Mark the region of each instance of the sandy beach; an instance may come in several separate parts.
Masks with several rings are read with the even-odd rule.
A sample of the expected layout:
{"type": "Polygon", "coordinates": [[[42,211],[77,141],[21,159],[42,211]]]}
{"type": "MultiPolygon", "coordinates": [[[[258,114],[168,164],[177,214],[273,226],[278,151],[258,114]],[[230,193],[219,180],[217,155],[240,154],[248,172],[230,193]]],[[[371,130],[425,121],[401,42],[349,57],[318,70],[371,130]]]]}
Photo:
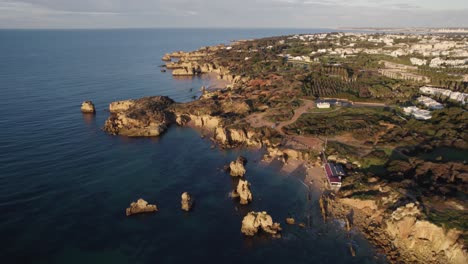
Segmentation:
{"type": "Polygon", "coordinates": [[[231,84],[229,81],[220,79],[218,78],[218,74],[213,72],[209,73],[207,73],[202,76],[208,81],[208,85],[205,88],[209,91],[211,91],[219,89],[223,89],[227,87],[227,86],[231,84]]]}
{"type": "Polygon", "coordinates": [[[321,194],[324,190],[328,188],[327,185],[326,176],[323,168],[319,165],[309,161],[291,160],[290,159],[287,163],[283,163],[276,158],[270,160],[265,160],[261,161],[267,166],[273,163],[277,162],[281,164],[280,172],[285,174],[296,178],[302,182],[305,187],[312,191],[314,191],[318,194],[321,194]]]}

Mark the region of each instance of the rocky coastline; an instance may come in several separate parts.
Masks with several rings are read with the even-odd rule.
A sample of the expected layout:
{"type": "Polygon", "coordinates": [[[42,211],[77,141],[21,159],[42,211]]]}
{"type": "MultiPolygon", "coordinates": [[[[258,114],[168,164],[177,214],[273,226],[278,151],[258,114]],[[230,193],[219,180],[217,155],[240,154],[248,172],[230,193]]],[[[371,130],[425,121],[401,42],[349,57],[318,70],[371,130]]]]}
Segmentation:
{"type": "Polygon", "coordinates": [[[389,212],[384,205],[380,204],[382,200],[364,200],[348,198],[344,198],[333,195],[323,195],[321,200],[324,200],[324,218],[331,217],[338,219],[343,219],[347,226],[348,231],[354,226],[361,232],[374,244],[383,251],[391,263],[433,263],[437,264],[448,263],[466,263],[467,255],[460,240],[462,239],[462,232],[454,229],[446,230],[423,219],[422,214],[422,207],[416,202],[398,202],[394,201],[396,209],[389,212]]]}
{"type": "MultiPolygon", "coordinates": [[[[316,163],[319,153],[300,146],[292,146],[285,143],[285,137],[269,126],[255,127],[242,120],[250,113],[258,111],[259,107],[249,103],[247,92],[241,90],[241,87],[248,86],[251,80],[245,76],[231,74],[228,68],[213,54],[225,46],[215,46],[192,52],[177,52],[165,55],[163,59],[166,63],[166,68],[171,69],[174,76],[192,76],[213,72],[220,79],[228,81],[230,85],[224,89],[210,92],[206,90],[199,99],[188,103],[178,103],[165,96],[157,96],[113,102],[109,106],[110,115],[103,128],[108,134],[135,137],[150,137],[159,136],[166,131],[169,126],[174,125],[201,128],[217,144],[222,148],[233,148],[242,146],[266,149],[265,159],[277,158],[286,163],[290,160],[316,163]]],[[[346,220],[350,227],[354,226],[376,245],[385,252],[390,262],[395,263],[407,262],[416,263],[466,263],[468,257],[462,241],[462,232],[452,229],[446,230],[423,219],[420,213],[422,209],[417,203],[390,199],[392,192],[383,187],[375,190],[388,200],[378,198],[366,200],[352,199],[343,194],[325,196],[321,202],[324,219],[331,217],[346,220]]],[[[248,216],[249,227],[241,228],[247,235],[255,234],[260,228],[274,235],[280,227],[268,219],[268,224],[256,223],[257,219],[263,218],[264,214],[251,212],[248,216]]],[[[241,204],[245,204],[253,200],[246,181],[240,180],[236,191],[241,197],[241,204]]],[[[245,172],[235,163],[230,166],[235,175],[242,177],[245,172]]]]}

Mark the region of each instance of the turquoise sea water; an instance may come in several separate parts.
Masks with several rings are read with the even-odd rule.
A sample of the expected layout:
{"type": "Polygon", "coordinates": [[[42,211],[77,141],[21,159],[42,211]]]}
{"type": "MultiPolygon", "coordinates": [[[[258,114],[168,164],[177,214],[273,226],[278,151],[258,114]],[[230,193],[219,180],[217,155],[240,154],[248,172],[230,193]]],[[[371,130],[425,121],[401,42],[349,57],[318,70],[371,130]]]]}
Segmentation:
{"type": "Polygon", "coordinates": [[[379,263],[384,262],[359,234],[353,233],[349,239],[336,222],[323,223],[315,200],[308,202],[307,191],[297,178],[278,173],[277,168],[260,164],[261,153],[256,151],[211,149],[211,142],[192,129],[173,127],[160,138],[133,139],[106,135],[101,129],[108,115],[107,106],[112,101],[154,95],[167,95],[180,102],[191,100],[206,79],[173,79],[170,74],[159,72],[160,58],[164,53],[176,50],[190,50],[231,40],[276,35],[317,32],[322,30],[260,30],[161,29],[157,30],[140,30],[52,31],[0,30],[0,89],[2,96],[0,107],[0,249],[1,263],[182,263],[188,261],[196,263],[250,263],[258,260],[273,263],[379,263]],[[249,157],[247,178],[252,184],[254,201],[250,206],[241,207],[227,195],[236,183],[220,169],[239,154],[249,157]],[[264,236],[245,238],[240,232],[242,218],[249,210],[267,210],[284,228],[282,239],[274,239],[264,236]],[[159,213],[126,217],[124,212],[129,203],[141,197],[157,204],[160,209],[159,213]],[[180,211],[180,193],[190,191],[196,199],[196,206],[191,214],[180,211]],[[303,222],[311,215],[311,228],[304,229],[284,225],[284,219],[290,215],[303,222]],[[82,115],[79,108],[83,100],[93,100],[98,110],[96,116],[82,115]],[[356,245],[357,257],[350,258],[348,243],[356,245]]]}

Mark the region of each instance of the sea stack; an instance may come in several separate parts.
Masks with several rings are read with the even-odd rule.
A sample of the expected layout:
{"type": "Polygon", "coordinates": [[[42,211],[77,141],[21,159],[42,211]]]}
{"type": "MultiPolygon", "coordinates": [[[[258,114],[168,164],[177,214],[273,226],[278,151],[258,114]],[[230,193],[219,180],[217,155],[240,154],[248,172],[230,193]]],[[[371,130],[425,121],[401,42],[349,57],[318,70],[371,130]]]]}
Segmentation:
{"type": "Polygon", "coordinates": [[[246,171],[245,167],[243,166],[247,163],[247,159],[241,156],[239,156],[236,160],[231,162],[229,166],[230,168],[230,175],[234,177],[242,177],[245,175],[246,171]]]}
{"type": "Polygon", "coordinates": [[[148,204],[148,202],[143,199],[139,198],[137,202],[133,202],[131,203],[129,208],[126,209],[126,215],[129,216],[134,214],[145,213],[154,212],[158,211],[157,207],[156,205],[148,204]]]}
{"type": "Polygon", "coordinates": [[[253,236],[258,233],[260,229],[270,234],[275,237],[279,237],[281,236],[277,233],[282,230],[279,223],[274,223],[271,216],[264,212],[255,212],[251,211],[244,218],[242,222],[242,226],[241,231],[244,234],[248,236],[253,236]]]}
{"type": "Polygon", "coordinates": [[[189,211],[192,209],[193,201],[193,200],[191,196],[188,192],[184,192],[181,196],[181,209],[188,212],[189,211]]]}
{"type": "Polygon", "coordinates": [[[250,189],[250,185],[248,181],[240,179],[236,189],[238,196],[239,194],[240,200],[240,204],[245,205],[252,201],[253,198],[250,189]]]}
{"type": "Polygon", "coordinates": [[[93,101],[84,101],[81,106],[81,111],[84,113],[95,113],[96,111],[95,112],[95,107],[93,103],[91,102],[93,101]]]}

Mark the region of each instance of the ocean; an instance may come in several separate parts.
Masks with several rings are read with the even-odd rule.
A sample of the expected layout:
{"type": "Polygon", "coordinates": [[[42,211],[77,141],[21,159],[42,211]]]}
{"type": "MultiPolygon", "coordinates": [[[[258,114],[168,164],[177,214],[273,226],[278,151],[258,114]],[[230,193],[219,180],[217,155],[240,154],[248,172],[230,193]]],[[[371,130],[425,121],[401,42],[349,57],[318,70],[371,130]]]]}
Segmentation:
{"type": "Polygon", "coordinates": [[[130,138],[111,136],[101,131],[108,114],[107,105],[113,101],[153,95],[167,95],[179,102],[187,102],[199,94],[199,87],[210,84],[205,78],[175,79],[168,73],[160,73],[161,58],[165,53],[178,50],[186,51],[233,40],[300,33],[322,32],[327,30],[315,29],[135,29],[131,30],[0,30],[0,87],[1,91],[0,116],[0,258],[2,263],[182,263],[189,261],[196,263],[251,263],[255,262],[278,263],[384,263],[385,259],[357,231],[347,235],[338,221],[322,222],[316,193],[312,193],[312,200],[308,201],[308,191],[297,177],[278,172],[278,166],[260,163],[262,152],[246,149],[225,150],[214,148],[209,140],[202,138],[200,132],[189,128],[172,127],[160,138],[130,138]],[[228,196],[235,182],[221,168],[239,155],[248,157],[246,178],[251,182],[254,202],[242,207],[228,196]],[[251,210],[266,211],[283,226],[282,239],[273,239],[265,235],[249,238],[244,237],[240,232],[242,217],[251,210]],[[125,208],[140,197],[158,205],[160,212],[126,217],[125,208]],[[189,191],[197,201],[194,210],[188,214],[180,209],[180,194],[189,191]],[[97,109],[97,115],[84,115],[79,111],[83,100],[93,100],[97,109]],[[283,220],[292,215],[297,221],[310,223],[310,227],[287,226],[283,220]],[[350,257],[349,243],[356,248],[357,257],[350,257]]]}

